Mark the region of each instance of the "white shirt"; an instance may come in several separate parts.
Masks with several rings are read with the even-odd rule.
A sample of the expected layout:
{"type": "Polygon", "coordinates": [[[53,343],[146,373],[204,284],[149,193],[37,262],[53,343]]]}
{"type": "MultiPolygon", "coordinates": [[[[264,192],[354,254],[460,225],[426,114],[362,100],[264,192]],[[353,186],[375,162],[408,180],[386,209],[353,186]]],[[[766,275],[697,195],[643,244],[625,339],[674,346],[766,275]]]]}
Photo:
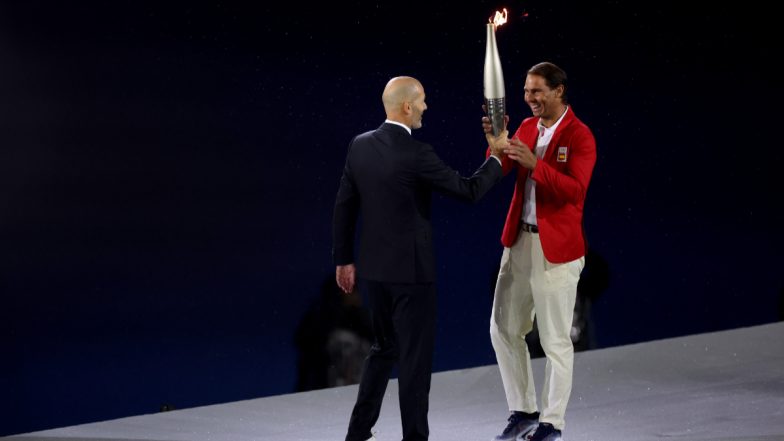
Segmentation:
{"type": "MultiPolygon", "coordinates": [[[[535,181],[531,179],[530,174],[525,183],[524,204],[522,220],[525,224],[538,225],[536,215],[536,198],[535,189],[536,185],[535,181]]],[[[566,109],[559,119],[549,128],[542,125],[540,120],[537,126],[539,133],[535,149],[535,152],[538,159],[542,159],[546,152],[548,145],[561,121],[567,113],[569,109],[567,105],[566,109]]]]}
{"type": "Polygon", "coordinates": [[[385,123],[394,124],[402,127],[406,129],[409,134],[411,134],[411,128],[406,125],[399,122],[387,119],[386,118],[385,123]]]}

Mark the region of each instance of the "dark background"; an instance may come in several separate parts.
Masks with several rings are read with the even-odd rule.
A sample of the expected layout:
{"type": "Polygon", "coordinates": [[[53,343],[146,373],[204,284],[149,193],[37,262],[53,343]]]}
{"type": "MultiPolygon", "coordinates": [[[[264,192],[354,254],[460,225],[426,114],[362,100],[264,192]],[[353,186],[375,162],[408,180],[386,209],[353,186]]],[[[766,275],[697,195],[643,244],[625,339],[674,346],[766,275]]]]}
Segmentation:
{"type": "MultiPolygon", "coordinates": [[[[295,328],[334,269],[331,262],[331,212],[348,141],[357,133],[376,128],[385,119],[379,95],[390,76],[413,75],[424,83],[429,108],[416,137],[433,144],[444,160],[465,175],[483,161],[485,144],[480,126],[486,19],[502,6],[510,9],[509,22],[497,32],[513,129],[529,114],[522,92],[525,69],[542,60],[554,61],[570,74],[570,104],[597,137],[598,159],[586,204],[585,225],[591,246],[610,265],[610,284],[593,306],[596,346],[603,347],[778,321],[782,294],[781,165],[779,44],[776,15],[753,3],[507,1],[334,3],[250,5],[236,3],[16,2],[0,7],[0,435],[155,412],[165,405],[182,408],[293,392],[296,375],[295,328]]],[[[496,363],[488,336],[492,282],[502,249],[499,238],[515,179],[508,177],[475,207],[437,197],[433,219],[439,266],[439,315],[435,369],[439,371],[496,363]]]]}

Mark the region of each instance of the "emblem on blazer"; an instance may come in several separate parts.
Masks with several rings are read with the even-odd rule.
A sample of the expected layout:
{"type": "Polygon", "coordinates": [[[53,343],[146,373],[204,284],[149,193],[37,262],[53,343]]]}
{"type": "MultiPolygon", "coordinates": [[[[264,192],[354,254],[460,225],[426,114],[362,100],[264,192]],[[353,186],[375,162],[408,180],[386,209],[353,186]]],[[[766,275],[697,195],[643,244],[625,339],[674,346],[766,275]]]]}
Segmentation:
{"type": "Polygon", "coordinates": [[[564,146],[560,146],[558,147],[557,156],[557,162],[567,162],[568,154],[568,147],[564,146]]]}

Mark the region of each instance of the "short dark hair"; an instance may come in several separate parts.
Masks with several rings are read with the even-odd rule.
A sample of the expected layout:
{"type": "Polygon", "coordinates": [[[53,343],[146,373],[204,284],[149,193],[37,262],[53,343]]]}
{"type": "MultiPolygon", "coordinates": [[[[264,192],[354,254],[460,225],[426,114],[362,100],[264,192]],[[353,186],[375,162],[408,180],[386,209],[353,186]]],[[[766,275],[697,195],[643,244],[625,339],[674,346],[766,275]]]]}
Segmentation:
{"type": "Polygon", "coordinates": [[[547,85],[550,89],[554,89],[561,85],[563,86],[564,90],[561,99],[564,104],[568,104],[567,93],[567,76],[565,71],[556,65],[550,62],[542,62],[535,65],[528,70],[527,74],[537,75],[543,77],[547,85]]]}

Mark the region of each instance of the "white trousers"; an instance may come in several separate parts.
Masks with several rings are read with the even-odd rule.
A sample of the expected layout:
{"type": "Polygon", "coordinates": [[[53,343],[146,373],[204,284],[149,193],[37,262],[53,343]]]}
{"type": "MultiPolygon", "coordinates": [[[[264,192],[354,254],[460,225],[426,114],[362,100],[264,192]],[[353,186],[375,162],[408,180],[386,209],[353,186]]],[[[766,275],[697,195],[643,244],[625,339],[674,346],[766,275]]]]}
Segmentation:
{"type": "Polygon", "coordinates": [[[578,281],[585,261],[584,257],[567,263],[553,264],[545,259],[538,234],[521,231],[517,242],[510,248],[504,248],[494,298],[490,329],[491,339],[499,366],[507,401],[510,411],[537,412],[536,394],[531,367],[530,355],[524,338],[532,329],[536,317],[541,344],[546,356],[545,378],[541,398],[542,409],[539,420],[553,425],[557,430],[562,430],[565,424],[564,415],[571,392],[574,350],[570,336],[578,281]]]}

